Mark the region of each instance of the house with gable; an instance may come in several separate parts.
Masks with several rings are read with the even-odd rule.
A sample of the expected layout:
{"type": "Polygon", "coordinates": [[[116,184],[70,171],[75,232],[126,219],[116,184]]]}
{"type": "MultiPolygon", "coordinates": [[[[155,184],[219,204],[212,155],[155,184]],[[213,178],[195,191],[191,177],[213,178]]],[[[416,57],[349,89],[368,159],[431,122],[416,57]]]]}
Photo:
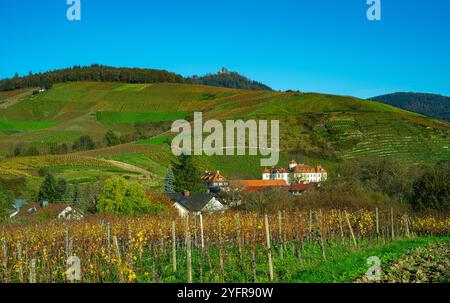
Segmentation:
{"type": "Polygon", "coordinates": [[[179,215],[183,217],[190,213],[197,215],[201,213],[206,213],[217,212],[226,210],[226,208],[213,194],[209,193],[191,193],[187,191],[182,194],[180,193],[165,193],[171,200],[175,209],[178,211],[179,215]]]}
{"type": "Polygon", "coordinates": [[[229,186],[229,182],[225,177],[221,175],[220,171],[213,172],[205,171],[205,172],[201,177],[206,187],[210,193],[217,193],[221,191],[222,190],[226,190],[229,186]]]}
{"type": "Polygon", "coordinates": [[[23,206],[15,213],[11,215],[11,218],[31,218],[37,215],[42,214],[54,219],[65,220],[80,220],[84,217],[81,211],[69,205],[65,204],[50,204],[46,201],[41,202],[37,202],[28,204],[23,206]]]}

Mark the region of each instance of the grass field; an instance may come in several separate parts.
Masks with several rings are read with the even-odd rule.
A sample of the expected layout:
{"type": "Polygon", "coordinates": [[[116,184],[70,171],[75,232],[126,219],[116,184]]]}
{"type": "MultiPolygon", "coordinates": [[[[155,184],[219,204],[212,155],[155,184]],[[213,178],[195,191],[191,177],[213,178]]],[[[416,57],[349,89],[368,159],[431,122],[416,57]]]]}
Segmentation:
{"type": "Polygon", "coordinates": [[[0,120],[0,131],[16,132],[25,131],[39,130],[49,128],[58,124],[57,122],[51,121],[24,121],[4,120],[0,120]]]}
{"type": "Polygon", "coordinates": [[[161,145],[170,142],[170,138],[167,136],[158,136],[160,137],[155,137],[143,140],[137,141],[136,144],[145,145],[161,145]]]}

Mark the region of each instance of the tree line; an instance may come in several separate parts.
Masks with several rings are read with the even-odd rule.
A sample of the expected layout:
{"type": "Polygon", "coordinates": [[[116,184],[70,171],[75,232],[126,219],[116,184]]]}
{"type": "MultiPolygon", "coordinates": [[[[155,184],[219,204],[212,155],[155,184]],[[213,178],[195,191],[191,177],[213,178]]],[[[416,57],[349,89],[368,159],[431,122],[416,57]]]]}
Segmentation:
{"type": "Polygon", "coordinates": [[[164,70],[133,68],[119,68],[95,64],[88,66],[76,66],[69,68],[54,70],[42,73],[33,74],[31,70],[28,75],[20,77],[17,72],[13,78],[0,80],[0,91],[9,91],[17,89],[39,87],[45,89],[50,89],[53,84],[59,83],[81,81],[110,82],[133,83],[176,83],[199,84],[253,90],[271,90],[268,86],[251,80],[236,73],[219,73],[215,75],[184,77],[178,74],[164,70]]]}
{"type": "Polygon", "coordinates": [[[450,162],[444,162],[429,166],[413,165],[401,160],[370,158],[343,162],[333,173],[328,180],[315,189],[307,191],[299,196],[292,196],[285,190],[273,189],[261,192],[240,193],[240,200],[245,201],[240,208],[249,211],[271,212],[281,210],[289,210],[323,208],[357,210],[362,208],[371,209],[376,207],[383,208],[392,208],[404,211],[430,212],[450,213],[450,162]]]}
{"type": "Polygon", "coordinates": [[[15,143],[12,149],[11,156],[15,157],[22,156],[36,156],[48,154],[53,155],[60,155],[72,152],[76,152],[92,150],[99,147],[108,146],[108,147],[148,138],[148,136],[141,135],[137,133],[122,135],[109,129],[104,136],[103,141],[95,141],[90,135],[83,135],[76,139],[74,141],[72,145],[64,143],[49,142],[39,148],[33,145],[26,147],[24,143],[20,141],[15,143]]]}

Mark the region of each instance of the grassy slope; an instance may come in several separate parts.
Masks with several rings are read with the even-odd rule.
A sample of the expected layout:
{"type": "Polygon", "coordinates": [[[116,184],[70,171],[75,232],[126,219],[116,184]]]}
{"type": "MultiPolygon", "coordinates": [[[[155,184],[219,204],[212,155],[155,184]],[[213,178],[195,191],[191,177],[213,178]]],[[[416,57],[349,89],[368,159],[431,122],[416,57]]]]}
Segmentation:
{"type": "MultiPolygon", "coordinates": [[[[410,250],[420,247],[426,247],[434,243],[450,243],[450,237],[421,237],[409,239],[402,239],[391,242],[376,244],[374,239],[371,243],[364,241],[357,250],[349,242],[333,241],[327,244],[326,253],[327,258],[324,262],[320,246],[305,241],[301,254],[301,260],[290,244],[285,245],[283,258],[281,258],[279,245],[273,244],[271,249],[272,253],[275,283],[350,283],[365,274],[370,267],[367,263],[367,259],[372,256],[380,257],[382,271],[386,270],[391,263],[397,260],[410,250]]],[[[203,282],[239,282],[244,283],[252,281],[252,271],[250,263],[242,264],[236,247],[228,245],[225,249],[224,270],[224,278],[220,276],[218,266],[210,270],[199,250],[193,250],[192,261],[196,269],[193,273],[193,282],[200,282],[198,266],[203,266],[203,282]]],[[[269,268],[266,254],[263,247],[258,246],[256,250],[256,274],[258,283],[269,283],[269,268]]],[[[179,270],[174,274],[170,269],[166,269],[161,282],[185,282],[187,265],[182,257],[179,261],[179,270]]],[[[208,247],[212,264],[219,264],[219,253],[217,247],[208,247]]],[[[251,256],[248,247],[243,247],[243,260],[250,260],[251,256]]],[[[150,277],[139,282],[151,282],[150,277]]],[[[147,266],[152,267],[148,260],[147,266]]]]}
{"type": "MultiPolygon", "coordinates": [[[[338,160],[370,156],[406,158],[412,162],[431,163],[440,160],[450,159],[450,125],[380,103],[342,96],[270,92],[266,91],[249,91],[193,85],[167,84],[132,84],[83,82],[59,84],[49,91],[38,95],[24,97],[7,108],[0,109],[0,122],[16,127],[15,132],[0,132],[0,151],[7,152],[16,141],[35,145],[57,142],[72,143],[74,139],[83,134],[88,134],[100,141],[108,128],[124,133],[133,131],[133,122],[146,120],[159,121],[182,117],[195,111],[202,111],[205,118],[228,119],[280,119],[282,151],[280,165],[284,165],[289,158],[294,157],[310,164],[320,164],[332,168],[338,160]],[[21,123],[37,123],[38,127],[20,128],[21,123]]],[[[171,158],[169,146],[164,141],[157,139],[89,152],[88,156],[113,157],[161,173],[171,158]],[[145,165],[145,159],[150,159],[151,164],[145,165]]],[[[219,157],[203,157],[200,161],[204,168],[219,169],[231,177],[258,177],[261,170],[258,157],[219,157]]],[[[0,93],[0,98],[7,98],[0,93]]]]}
{"type": "Polygon", "coordinates": [[[371,256],[376,256],[380,258],[382,268],[397,259],[408,251],[420,247],[425,247],[432,243],[450,243],[450,238],[428,237],[409,239],[400,240],[383,245],[364,249],[348,254],[338,254],[336,257],[316,265],[309,268],[303,268],[295,271],[291,278],[296,282],[320,283],[351,282],[357,278],[365,274],[368,268],[367,259],[371,256]]]}

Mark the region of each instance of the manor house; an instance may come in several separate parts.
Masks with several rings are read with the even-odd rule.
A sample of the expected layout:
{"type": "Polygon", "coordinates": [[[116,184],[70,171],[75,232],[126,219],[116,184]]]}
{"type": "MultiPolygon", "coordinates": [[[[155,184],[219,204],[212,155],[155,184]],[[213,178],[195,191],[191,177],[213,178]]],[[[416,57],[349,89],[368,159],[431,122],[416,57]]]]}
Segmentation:
{"type": "Polygon", "coordinates": [[[319,183],[327,180],[327,171],[320,166],[313,167],[303,164],[299,164],[294,160],[292,160],[287,168],[273,168],[264,170],[262,177],[263,180],[284,180],[288,184],[297,183],[319,183]]]}

